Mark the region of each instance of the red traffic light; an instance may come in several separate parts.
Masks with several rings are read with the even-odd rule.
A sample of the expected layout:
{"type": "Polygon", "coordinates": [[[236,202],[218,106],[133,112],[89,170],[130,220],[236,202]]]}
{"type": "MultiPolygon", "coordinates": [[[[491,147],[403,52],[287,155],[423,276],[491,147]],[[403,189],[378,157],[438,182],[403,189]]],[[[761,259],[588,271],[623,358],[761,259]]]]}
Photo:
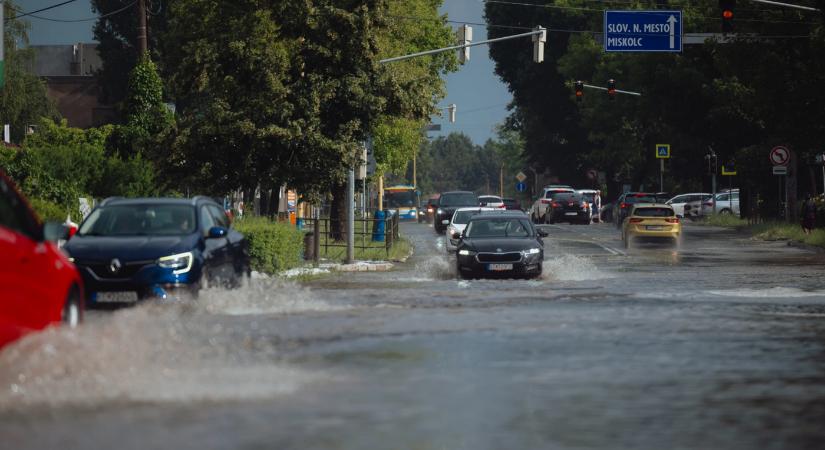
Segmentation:
{"type": "Polygon", "coordinates": [[[615,84],[615,80],[613,79],[609,79],[607,83],[607,92],[611,100],[615,97],[616,91],[615,84]]]}
{"type": "Polygon", "coordinates": [[[722,13],[722,17],[725,19],[729,20],[733,18],[733,11],[729,10],[724,10],[722,13]]]}
{"type": "Polygon", "coordinates": [[[578,101],[582,101],[581,100],[583,96],[583,88],[584,86],[582,81],[576,81],[575,84],[575,93],[577,100],[578,101]]]}

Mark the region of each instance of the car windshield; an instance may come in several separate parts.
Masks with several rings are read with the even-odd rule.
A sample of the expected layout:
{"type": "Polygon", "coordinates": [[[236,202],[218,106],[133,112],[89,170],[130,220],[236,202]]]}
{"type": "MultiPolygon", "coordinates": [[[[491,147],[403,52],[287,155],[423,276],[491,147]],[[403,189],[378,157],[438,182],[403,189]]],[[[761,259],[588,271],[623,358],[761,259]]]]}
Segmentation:
{"type": "Polygon", "coordinates": [[[657,196],[650,194],[630,194],[625,197],[624,202],[629,204],[642,203],[657,203],[657,196]]]}
{"type": "Polygon", "coordinates": [[[512,218],[477,218],[469,222],[465,235],[469,238],[491,238],[514,237],[530,237],[530,224],[526,219],[512,218]]]}
{"type": "Polygon", "coordinates": [[[595,201],[595,194],[591,193],[582,193],[581,196],[583,200],[588,202],[590,203],[594,203],[595,201]]]}
{"type": "Polygon", "coordinates": [[[458,193],[454,194],[445,194],[441,196],[440,201],[440,206],[467,206],[478,205],[478,199],[474,194],[470,193],[458,193]]]}
{"type": "Polygon", "coordinates": [[[546,198],[551,198],[556,199],[560,195],[572,195],[573,193],[569,191],[557,190],[551,190],[546,192],[545,197],[546,198]]]}
{"type": "Polygon", "coordinates": [[[471,216],[478,213],[478,211],[460,211],[455,213],[453,220],[451,222],[454,224],[466,224],[469,220],[471,216]]]}
{"type": "Polygon", "coordinates": [[[386,190],[384,195],[387,206],[391,208],[415,206],[415,194],[413,190],[395,191],[386,190]]]}
{"type": "Polygon", "coordinates": [[[78,235],[85,236],[123,236],[146,235],[176,235],[189,234],[195,232],[195,206],[176,204],[134,204],[130,205],[118,205],[96,208],[82,224],[78,231],[78,235]]]}
{"type": "Polygon", "coordinates": [[[674,212],[671,208],[651,207],[643,207],[639,208],[636,208],[633,213],[633,216],[646,217],[670,217],[674,216],[674,212]]]}
{"type": "Polygon", "coordinates": [[[574,193],[566,192],[557,192],[553,193],[548,193],[548,198],[559,201],[563,201],[572,200],[576,198],[576,197],[574,193]]]}

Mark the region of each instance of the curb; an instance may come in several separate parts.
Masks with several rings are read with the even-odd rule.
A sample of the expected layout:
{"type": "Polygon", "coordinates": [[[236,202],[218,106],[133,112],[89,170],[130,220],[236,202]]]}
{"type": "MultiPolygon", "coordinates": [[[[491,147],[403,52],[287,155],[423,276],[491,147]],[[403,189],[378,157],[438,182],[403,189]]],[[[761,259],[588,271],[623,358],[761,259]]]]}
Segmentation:
{"type": "Polygon", "coordinates": [[[384,272],[392,270],[394,265],[391,263],[372,263],[359,262],[351,264],[339,264],[332,267],[332,270],[343,272],[384,272]]]}

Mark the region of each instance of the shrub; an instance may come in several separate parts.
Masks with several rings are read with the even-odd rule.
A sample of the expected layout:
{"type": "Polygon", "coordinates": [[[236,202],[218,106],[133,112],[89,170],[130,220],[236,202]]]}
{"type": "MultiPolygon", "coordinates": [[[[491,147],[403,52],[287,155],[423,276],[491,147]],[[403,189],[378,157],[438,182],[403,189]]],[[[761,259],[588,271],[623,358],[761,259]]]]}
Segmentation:
{"type": "Polygon", "coordinates": [[[80,214],[77,207],[72,208],[67,206],[58,204],[50,201],[37,198],[30,198],[29,201],[33,209],[44,222],[49,221],[65,222],[67,215],[71,215],[72,220],[79,223],[80,214]]]}
{"type": "Polygon", "coordinates": [[[235,229],[244,234],[249,244],[250,257],[252,269],[264,273],[273,274],[299,266],[302,262],[303,242],[303,233],[290,224],[274,222],[266,218],[246,217],[235,222],[235,229]]]}

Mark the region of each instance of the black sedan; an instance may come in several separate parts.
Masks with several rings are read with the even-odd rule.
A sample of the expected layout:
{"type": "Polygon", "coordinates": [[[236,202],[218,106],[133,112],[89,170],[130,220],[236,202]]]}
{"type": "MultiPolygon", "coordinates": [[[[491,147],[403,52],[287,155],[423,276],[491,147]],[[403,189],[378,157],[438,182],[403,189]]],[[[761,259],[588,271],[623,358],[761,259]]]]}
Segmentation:
{"type": "Polygon", "coordinates": [[[490,212],[473,216],[462,234],[457,234],[452,237],[458,239],[457,252],[457,272],[460,278],[487,277],[504,277],[508,278],[521,277],[532,278],[541,276],[544,256],[544,247],[542,239],[548,233],[536,229],[526,214],[509,212],[505,213],[490,212]]]}
{"type": "Polygon", "coordinates": [[[545,223],[550,224],[560,222],[578,223],[589,224],[591,221],[591,216],[590,204],[582,194],[574,193],[560,193],[555,196],[549,206],[545,215],[545,223]]]}
{"type": "Polygon", "coordinates": [[[436,207],[433,226],[436,233],[443,234],[450,223],[450,221],[456,209],[463,207],[475,207],[479,206],[478,198],[473,192],[465,191],[452,191],[442,193],[439,198],[436,207]]]}

